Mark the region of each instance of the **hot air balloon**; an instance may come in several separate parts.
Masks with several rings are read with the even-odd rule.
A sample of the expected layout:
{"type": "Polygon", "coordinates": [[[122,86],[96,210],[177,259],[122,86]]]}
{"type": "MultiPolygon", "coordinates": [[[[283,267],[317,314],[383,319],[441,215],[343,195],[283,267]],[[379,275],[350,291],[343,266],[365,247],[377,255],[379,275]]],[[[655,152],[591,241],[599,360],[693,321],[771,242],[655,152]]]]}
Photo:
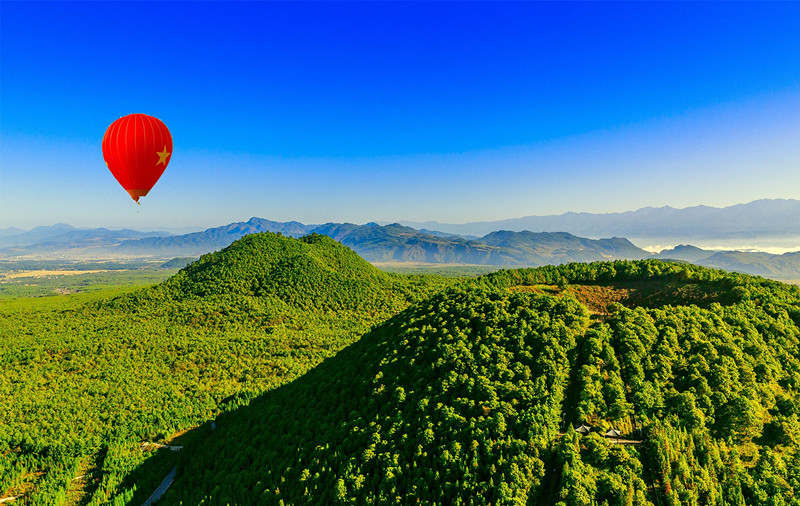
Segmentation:
{"type": "Polygon", "coordinates": [[[172,139],[169,131],[163,122],[156,118],[145,114],[130,114],[115,121],[109,126],[103,138],[102,149],[106,164],[116,179],[138,204],[139,198],[145,196],[160,178],[169,163],[172,152],[172,139]]]}

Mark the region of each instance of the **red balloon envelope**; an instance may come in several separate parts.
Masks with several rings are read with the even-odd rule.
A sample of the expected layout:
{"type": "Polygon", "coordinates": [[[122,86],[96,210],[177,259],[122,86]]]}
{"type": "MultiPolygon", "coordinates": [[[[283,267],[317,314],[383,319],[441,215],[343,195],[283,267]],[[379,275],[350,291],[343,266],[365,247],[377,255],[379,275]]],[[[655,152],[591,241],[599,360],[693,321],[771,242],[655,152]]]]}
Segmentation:
{"type": "Polygon", "coordinates": [[[169,131],[161,120],[144,114],[132,114],[120,118],[112,123],[105,133],[102,144],[103,156],[108,167],[116,179],[137,203],[140,197],[145,196],[161,176],[169,163],[172,152],[172,139],[169,131]]]}

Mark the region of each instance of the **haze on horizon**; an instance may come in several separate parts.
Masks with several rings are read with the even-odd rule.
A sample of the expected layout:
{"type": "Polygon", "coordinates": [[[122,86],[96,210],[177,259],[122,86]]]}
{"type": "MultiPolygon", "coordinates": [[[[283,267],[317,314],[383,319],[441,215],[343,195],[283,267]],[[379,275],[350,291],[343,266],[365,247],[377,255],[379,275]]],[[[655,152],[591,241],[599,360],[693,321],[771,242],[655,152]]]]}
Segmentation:
{"type": "Polygon", "coordinates": [[[148,229],[215,226],[258,216],[275,220],[304,222],[433,221],[456,223],[575,212],[623,212],[649,206],[727,206],[765,198],[799,198],[800,190],[800,3],[790,3],[261,3],[39,3],[5,2],[0,20],[0,227],[30,228],[62,221],[77,226],[148,229]],[[176,150],[166,173],[138,208],[105,168],[99,144],[104,131],[115,118],[138,111],[161,118],[171,130],[176,150]]]}

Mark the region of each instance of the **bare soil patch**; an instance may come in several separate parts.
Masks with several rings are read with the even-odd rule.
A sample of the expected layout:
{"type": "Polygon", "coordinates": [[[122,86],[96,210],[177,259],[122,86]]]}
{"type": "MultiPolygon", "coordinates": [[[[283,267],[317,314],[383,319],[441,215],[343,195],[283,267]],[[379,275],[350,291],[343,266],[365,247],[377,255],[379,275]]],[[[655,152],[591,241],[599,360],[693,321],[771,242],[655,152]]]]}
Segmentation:
{"type": "Polygon", "coordinates": [[[725,305],[734,301],[728,300],[730,293],[726,290],[720,291],[713,283],[692,283],[657,280],[618,282],[607,284],[572,284],[562,287],[555,285],[514,286],[513,291],[553,295],[570,294],[587,307],[591,314],[600,315],[608,314],[608,306],[614,302],[630,308],[637,307],[653,308],[668,305],[681,305],[694,304],[704,308],[716,301],[725,305]]]}
{"type": "Polygon", "coordinates": [[[102,270],[29,270],[9,272],[4,275],[5,279],[11,279],[27,277],[40,278],[48,276],[64,276],[86,274],[105,272],[111,272],[107,269],[102,270]]]}

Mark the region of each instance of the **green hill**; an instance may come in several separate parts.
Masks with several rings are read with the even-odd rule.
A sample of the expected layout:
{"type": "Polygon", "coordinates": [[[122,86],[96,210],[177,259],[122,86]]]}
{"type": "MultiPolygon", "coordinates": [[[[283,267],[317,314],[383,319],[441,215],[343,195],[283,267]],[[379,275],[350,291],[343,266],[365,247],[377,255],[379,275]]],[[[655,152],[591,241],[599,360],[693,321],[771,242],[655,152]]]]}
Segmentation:
{"type": "Polygon", "coordinates": [[[197,324],[224,325],[283,321],[290,317],[304,319],[345,312],[348,318],[377,317],[387,318],[444,283],[437,278],[401,276],[382,272],[347,247],[326,236],[313,234],[298,239],[267,232],[247,235],[220,251],[204,255],[159,286],[112,301],[111,306],[136,313],[143,311],[154,312],[197,324]]]}
{"type": "Polygon", "coordinates": [[[142,447],[143,442],[165,442],[171,435],[202,423],[237,404],[298,377],[358,338],[364,332],[434,291],[458,281],[432,276],[420,277],[385,274],[365,262],[347,248],[326,237],[312,236],[299,240],[272,234],[250,235],[219,252],[205,256],[160,285],[119,294],[53,298],[49,300],[21,299],[0,304],[0,402],[0,498],[21,495],[16,504],[53,504],[75,495],[92,504],[105,504],[136,463],[152,454],[155,446],[142,447]]]}
{"type": "Polygon", "coordinates": [[[176,257],[160,265],[160,268],[168,269],[173,268],[181,268],[185,267],[197,259],[196,257],[176,257]]]}
{"type": "Polygon", "coordinates": [[[358,309],[367,306],[377,307],[388,302],[389,296],[386,292],[392,282],[390,276],[380,271],[346,247],[327,237],[315,234],[296,239],[269,233],[260,233],[245,236],[223,250],[203,256],[165,283],[162,288],[177,298],[242,295],[257,297],[274,297],[291,306],[301,309],[329,310],[358,309]]]}
{"type": "Polygon", "coordinates": [[[488,504],[524,499],[539,486],[545,473],[542,455],[558,431],[561,400],[569,371],[567,354],[588,322],[588,312],[574,300],[472,289],[438,295],[394,317],[304,377],[217,421],[220,430],[188,455],[182,476],[164,503],[268,504],[283,500],[286,504],[348,502],[393,503],[397,502],[433,504],[482,497],[488,504]]]}
{"type": "Polygon", "coordinates": [[[218,430],[202,432],[182,456],[177,480],[162,501],[166,504],[373,504],[396,503],[453,504],[796,504],[800,494],[797,423],[800,400],[800,290],[779,283],[682,264],[643,261],[588,264],[498,272],[480,278],[475,285],[437,295],[402,312],[303,377],[217,419],[218,430]],[[600,436],[612,427],[620,432],[624,444],[600,436]],[[571,428],[582,422],[593,428],[589,436],[580,436],[571,428]]]}

